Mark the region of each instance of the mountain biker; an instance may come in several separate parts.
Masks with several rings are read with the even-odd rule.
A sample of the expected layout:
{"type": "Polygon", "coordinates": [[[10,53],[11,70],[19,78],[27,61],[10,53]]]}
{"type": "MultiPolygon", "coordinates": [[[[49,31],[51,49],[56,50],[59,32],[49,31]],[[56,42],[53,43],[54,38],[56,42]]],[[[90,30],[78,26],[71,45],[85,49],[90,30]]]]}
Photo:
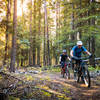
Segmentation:
{"type": "MultiPolygon", "coordinates": [[[[77,70],[76,69],[78,63],[80,65],[81,62],[78,61],[77,58],[80,58],[83,51],[91,57],[92,56],[90,52],[84,47],[82,41],[77,41],[77,45],[73,47],[70,53],[72,60],[76,61],[75,62],[75,64],[76,66],[71,66],[74,67],[74,78],[76,81],[76,72],[77,70]]],[[[81,65],[81,67],[82,67],[82,66],[81,65]]]]}
{"type": "Polygon", "coordinates": [[[60,56],[59,61],[61,65],[61,70],[63,70],[65,64],[67,59],[70,60],[70,59],[67,54],[67,51],[65,50],[63,50],[63,52],[60,56]]]}

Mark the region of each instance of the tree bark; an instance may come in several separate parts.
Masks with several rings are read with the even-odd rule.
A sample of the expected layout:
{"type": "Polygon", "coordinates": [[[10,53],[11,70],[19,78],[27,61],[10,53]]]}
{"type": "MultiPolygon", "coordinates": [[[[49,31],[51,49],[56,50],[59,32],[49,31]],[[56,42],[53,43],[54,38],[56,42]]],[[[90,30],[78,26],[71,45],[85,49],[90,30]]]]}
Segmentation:
{"type": "Polygon", "coordinates": [[[43,57],[43,64],[45,67],[46,63],[46,38],[45,25],[45,12],[44,15],[44,48],[43,52],[44,50],[43,57]]]}
{"type": "Polygon", "coordinates": [[[12,44],[11,57],[10,70],[11,72],[15,72],[15,68],[16,54],[16,44],[17,30],[17,0],[14,0],[14,8],[13,21],[13,29],[12,40],[12,44]]]}
{"type": "Polygon", "coordinates": [[[30,13],[30,43],[29,56],[29,65],[32,66],[32,0],[31,0],[31,4],[30,2],[31,6],[30,13]]]}
{"type": "Polygon", "coordinates": [[[7,59],[8,51],[8,42],[9,36],[8,38],[9,34],[8,36],[9,32],[9,24],[10,18],[10,14],[11,8],[10,10],[11,6],[10,8],[11,4],[10,6],[10,0],[7,0],[7,13],[6,18],[7,18],[6,31],[5,39],[6,39],[5,51],[4,62],[3,60],[3,65],[6,65],[7,61],[6,63],[7,59]]]}
{"type": "Polygon", "coordinates": [[[0,93],[0,100],[8,100],[9,98],[10,97],[6,94],[0,93]]]}
{"type": "Polygon", "coordinates": [[[34,16],[34,20],[33,33],[33,67],[36,63],[36,0],[34,0],[34,14],[33,18],[34,16]]]}
{"type": "MultiPolygon", "coordinates": [[[[74,12],[72,12],[72,16],[71,14],[72,20],[71,28],[73,31],[75,27],[74,22],[74,12]]],[[[71,34],[71,39],[72,41],[76,39],[75,38],[74,34],[71,34]]],[[[72,2],[71,6],[72,4],[72,9],[74,9],[74,4],[72,2]]]]}
{"type": "Polygon", "coordinates": [[[37,65],[41,66],[40,65],[40,48],[41,50],[40,46],[40,42],[41,30],[41,0],[39,0],[38,3],[38,8],[39,12],[38,19],[39,17],[38,24],[38,41],[37,54],[37,65]]]}
{"type": "Polygon", "coordinates": [[[21,4],[22,8],[21,7],[22,11],[22,21],[24,17],[23,8],[23,0],[21,0],[21,4]]]}
{"type": "Polygon", "coordinates": [[[44,5],[45,17],[45,27],[47,38],[47,65],[50,65],[50,53],[49,40],[49,35],[48,28],[48,24],[47,11],[46,4],[46,0],[44,0],[44,5]]]}
{"type": "MultiPolygon", "coordinates": [[[[95,67],[95,35],[96,34],[92,33],[91,42],[92,54],[93,56],[91,60],[92,65],[95,67]]],[[[94,6],[95,0],[91,0],[91,2],[93,5],[92,5],[92,9],[91,14],[92,12],[95,16],[95,8],[94,8],[93,4],[94,6]]],[[[90,24],[95,26],[95,18],[92,18],[91,22],[92,23],[90,24]]]]}
{"type": "MultiPolygon", "coordinates": [[[[91,36],[89,36],[88,41],[88,49],[90,53],[91,51],[91,36]]],[[[91,23],[91,21],[92,20],[88,19],[87,23],[90,27],[91,23]]],[[[90,14],[90,10],[88,10],[87,15],[89,18],[90,14]]],[[[90,6],[90,0],[86,1],[88,2],[88,6],[90,6]]]]}
{"type": "MultiPolygon", "coordinates": [[[[59,40],[59,31],[58,33],[59,27],[59,15],[58,17],[59,14],[59,10],[58,12],[59,6],[58,0],[56,3],[56,39],[59,40]]],[[[58,61],[57,56],[55,55],[57,55],[55,51],[56,51],[56,48],[54,48],[54,53],[55,57],[54,55],[55,59],[55,63],[57,66],[58,61]]],[[[59,45],[57,45],[57,48],[59,48],[59,45]]]]}
{"type": "MultiPolygon", "coordinates": [[[[82,39],[81,38],[82,33],[81,32],[81,28],[79,31],[79,38],[78,36],[79,39],[78,40],[82,39]]],[[[82,8],[82,0],[80,0],[80,11],[82,8]]],[[[79,24],[79,27],[83,26],[82,25],[81,21],[79,24]]],[[[82,18],[82,14],[80,14],[80,18],[82,18]]]]}

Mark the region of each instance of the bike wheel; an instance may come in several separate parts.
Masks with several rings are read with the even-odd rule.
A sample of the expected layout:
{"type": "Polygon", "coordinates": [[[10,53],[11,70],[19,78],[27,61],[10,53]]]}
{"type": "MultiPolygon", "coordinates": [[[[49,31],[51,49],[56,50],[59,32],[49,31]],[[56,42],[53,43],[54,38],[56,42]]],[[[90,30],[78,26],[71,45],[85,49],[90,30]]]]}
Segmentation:
{"type": "Polygon", "coordinates": [[[64,79],[65,74],[64,76],[65,73],[63,67],[61,70],[61,75],[64,79]]]}
{"type": "Polygon", "coordinates": [[[74,76],[74,80],[77,82],[79,82],[79,74],[77,69],[75,69],[73,70],[74,76]]]}
{"type": "Polygon", "coordinates": [[[68,69],[66,71],[66,78],[69,79],[70,79],[70,73],[68,69]]]}
{"type": "Polygon", "coordinates": [[[90,75],[88,69],[85,69],[85,73],[83,74],[86,74],[82,77],[84,77],[84,82],[87,87],[90,87],[91,85],[90,75]]]}
{"type": "Polygon", "coordinates": [[[76,82],[79,83],[80,79],[80,75],[77,71],[76,76],[76,82]]]}

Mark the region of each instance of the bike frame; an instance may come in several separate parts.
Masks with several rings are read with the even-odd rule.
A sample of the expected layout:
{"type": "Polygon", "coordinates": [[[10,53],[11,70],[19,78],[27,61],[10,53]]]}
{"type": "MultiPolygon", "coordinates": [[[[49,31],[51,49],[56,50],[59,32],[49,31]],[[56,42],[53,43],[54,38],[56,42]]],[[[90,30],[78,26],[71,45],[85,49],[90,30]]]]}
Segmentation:
{"type": "MultiPolygon", "coordinates": [[[[61,74],[63,74],[63,78],[65,73],[66,73],[66,76],[68,72],[69,74],[70,75],[68,67],[69,67],[69,63],[65,62],[64,65],[63,69],[62,67],[61,70],[61,74]]],[[[69,76],[68,76],[69,78],[71,77],[69,76]]]]}
{"type": "MultiPolygon", "coordinates": [[[[76,65],[76,67],[78,70],[76,71],[77,75],[75,73],[73,74],[77,76],[77,82],[79,82],[80,76],[81,78],[89,88],[90,86],[90,77],[88,69],[88,66],[86,69],[85,64],[86,66],[85,60],[88,59],[89,59],[89,57],[85,57],[81,58],[83,57],[79,58],[75,57],[77,59],[73,59],[76,60],[79,64],[80,65],[76,65]]],[[[75,69],[75,68],[74,68],[74,69],[75,69]]]]}
{"type": "Polygon", "coordinates": [[[64,71],[65,73],[67,69],[68,71],[69,63],[65,62],[64,67],[62,68],[64,71]]]}

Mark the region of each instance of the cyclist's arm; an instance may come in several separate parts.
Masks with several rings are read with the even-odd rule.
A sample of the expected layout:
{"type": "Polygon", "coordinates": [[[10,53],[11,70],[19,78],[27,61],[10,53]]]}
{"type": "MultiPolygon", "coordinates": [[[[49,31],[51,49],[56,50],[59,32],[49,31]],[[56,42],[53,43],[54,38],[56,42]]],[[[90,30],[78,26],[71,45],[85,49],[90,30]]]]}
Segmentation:
{"type": "Polygon", "coordinates": [[[88,54],[90,57],[91,55],[91,54],[84,46],[83,49],[87,55],[88,54]]]}
{"type": "Polygon", "coordinates": [[[68,57],[67,57],[69,61],[72,60],[68,57]]]}
{"type": "Polygon", "coordinates": [[[71,57],[73,57],[73,51],[72,49],[70,53],[71,57]]]}
{"type": "Polygon", "coordinates": [[[88,51],[86,51],[86,55],[87,53],[90,57],[91,55],[92,54],[88,51]]]}
{"type": "Polygon", "coordinates": [[[59,62],[61,62],[61,55],[59,58],[59,62]]]}
{"type": "Polygon", "coordinates": [[[76,46],[74,46],[71,51],[70,54],[72,58],[74,56],[74,52],[76,48],[76,46]]]}

